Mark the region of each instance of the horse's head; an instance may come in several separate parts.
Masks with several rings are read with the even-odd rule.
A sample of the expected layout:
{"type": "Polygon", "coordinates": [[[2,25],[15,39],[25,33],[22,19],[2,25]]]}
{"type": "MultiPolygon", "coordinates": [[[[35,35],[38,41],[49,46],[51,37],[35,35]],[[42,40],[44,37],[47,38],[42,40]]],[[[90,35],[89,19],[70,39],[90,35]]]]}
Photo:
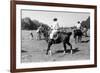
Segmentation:
{"type": "Polygon", "coordinates": [[[47,38],[48,37],[50,33],[50,29],[52,29],[48,26],[46,25],[42,25],[38,28],[37,33],[39,34],[43,34],[43,36],[47,38]]]}
{"type": "Polygon", "coordinates": [[[42,25],[37,29],[37,33],[42,33],[44,29],[42,25]]]}

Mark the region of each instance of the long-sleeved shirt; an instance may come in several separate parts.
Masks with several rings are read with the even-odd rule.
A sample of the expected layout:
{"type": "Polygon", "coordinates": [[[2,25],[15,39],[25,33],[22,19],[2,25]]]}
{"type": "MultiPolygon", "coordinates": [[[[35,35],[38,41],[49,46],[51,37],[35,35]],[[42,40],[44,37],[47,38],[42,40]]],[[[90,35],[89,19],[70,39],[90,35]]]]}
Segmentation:
{"type": "Polygon", "coordinates": [[[55,30],[59,29],[59,25],[58,22],[54,22],[51,26],[53,27],[50,27],[54,30],[55,30]]]}
{"type": "Polygon", "coordinates": [[[80,29],[81,25],[82,24],[78,23],[74,25],[77,27],[75,28],[80,29]]]}

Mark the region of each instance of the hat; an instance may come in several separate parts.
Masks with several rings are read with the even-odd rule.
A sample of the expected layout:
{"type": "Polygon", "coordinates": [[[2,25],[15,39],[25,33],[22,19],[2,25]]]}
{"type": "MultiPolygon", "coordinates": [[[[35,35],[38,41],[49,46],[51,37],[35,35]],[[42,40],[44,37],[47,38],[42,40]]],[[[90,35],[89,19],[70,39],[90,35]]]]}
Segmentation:
{"type": "Polygon", "coordinates": [[[55,21],[57,21],[57,18],[52,19],[55,21]]]}
{"type": "Polygon", "coordinates": [[[79,23],[80,23],[80,21],[76,22],[79,23]]]}

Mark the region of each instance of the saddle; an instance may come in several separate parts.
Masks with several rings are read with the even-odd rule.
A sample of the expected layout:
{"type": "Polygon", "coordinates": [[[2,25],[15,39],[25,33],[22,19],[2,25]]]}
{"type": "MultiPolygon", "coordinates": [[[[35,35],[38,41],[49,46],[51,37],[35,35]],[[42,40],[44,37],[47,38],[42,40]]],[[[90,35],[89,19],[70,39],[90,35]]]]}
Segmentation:
{"type": "Polygon", "coordinates": [[[74,30],[75,32],[80,33],[81,31],[81,29],[78,29],[74,30]]]}
{"type": "Polygon", "coordinates": [[[53,39],[56,40],[57,40],[59,35],[59,31],[57,32],[53,35],[53,39]]]}
{"type": "Polygon", "coordinates": [[[75,30],[74,31],[74,35],[82,36],[83,34],[81,30],[79,29],[75,30]]]}

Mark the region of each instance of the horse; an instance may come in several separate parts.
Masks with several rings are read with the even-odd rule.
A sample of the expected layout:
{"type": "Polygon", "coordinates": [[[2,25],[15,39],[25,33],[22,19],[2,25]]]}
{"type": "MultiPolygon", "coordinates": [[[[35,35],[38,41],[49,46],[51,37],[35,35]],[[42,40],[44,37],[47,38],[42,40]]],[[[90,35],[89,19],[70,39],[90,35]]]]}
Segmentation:
{"type": "Polygon", "coordinates": [[[85,26],[82,30],[83,34],[83,36],[88,37],[87,32],[88,30],[85,26]]]}
{"type": "Polygon", "coordinates": [[[74,31],[74,35],[75,43],[81,43],[83,32],[82,33],[81,29],[75,29],[74,31]]]}
{"type": "Polygon", "coordinates": [[[41,31],[38,31],[42,29],[41,26],[36,30],[37,35],[36,39],[38,40],[42,40],[41,39],[42,34],[41,31]]]}
{"type": "Polygon", "coordinates": [[[55,39],[50,39],[49,37],[51,30],[52,29],[47,29],[43,27],[40,27],[42,28],[38,31],[40,31],[45,35],[43,36],[47,39],[45,39],[48,44],[47,51],[46,49],[46,54],[47,56],[50,52],[51,55],[51,49],[50,48],[53,44],[57,44],[62,43],[64,48],[64,53],[68,53],[67,52],[66,44],[70,46],[70,51],[72,55],[72,44],[70,42],[70,37],[72,34],[72,32],[69,32],[59,31],[55,34],[57,34],[57,39],[53,40],[55,39]]]}
{"type": "Polygon", "coordinates": [[[37,38],[38,40],[41,40],[42,34],[44,37],[45,38],[48,36],[46,31],[45,33],[43,30],[49,30],[51,28],[49,26],[41,25],[36,31],[37,35],[38,35],[37,38]]]}

